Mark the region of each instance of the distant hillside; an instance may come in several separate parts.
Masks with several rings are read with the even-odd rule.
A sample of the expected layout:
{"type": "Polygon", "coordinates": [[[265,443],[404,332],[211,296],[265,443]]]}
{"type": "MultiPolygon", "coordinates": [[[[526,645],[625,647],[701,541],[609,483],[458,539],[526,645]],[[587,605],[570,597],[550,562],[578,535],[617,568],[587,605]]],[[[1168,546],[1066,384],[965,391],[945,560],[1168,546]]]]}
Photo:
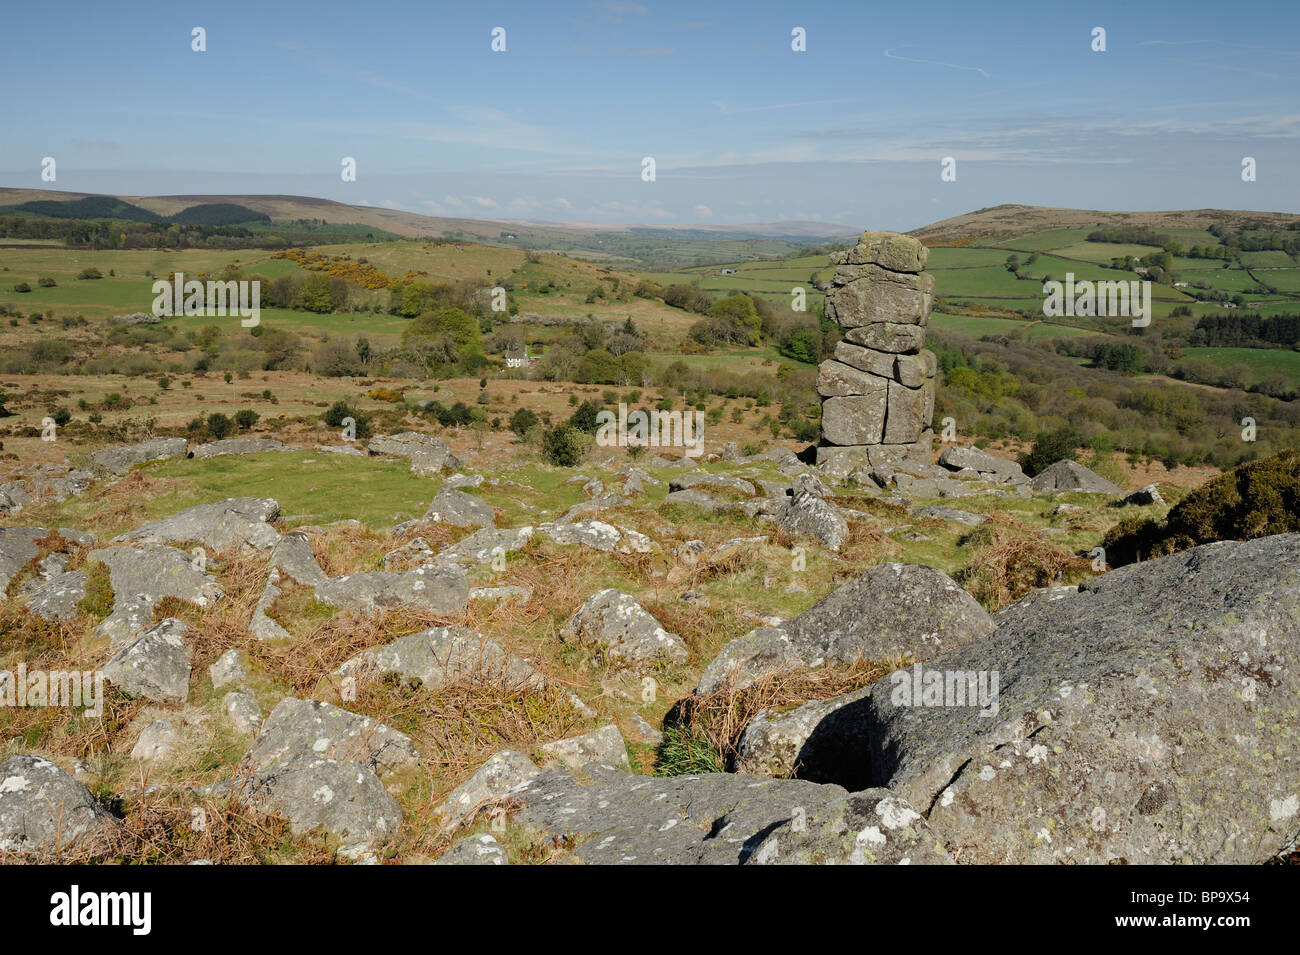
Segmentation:
{"type": "Polygon", "coordinates": [[[1057,228],[1083,228],[1139,226],[1155,229],[1206,229],[1216,224],[1235,229],[1247,223],[1258,223],[1264,228],[1287,228],[1300,221],[1300,215],[1281,213],[1209,209],[1178,211],[1122,212],[1070,209],[1011,204],[1005,204],[946,219],[912,230],[909,234],[929,244],[942,244],[971,239],[996,241],[1057,228]]]}
{"type": "Polygon", "coordinates": [[[0,207],[0,213],[40,215],[54,218],[77,219],[118,219],[141,222],[160,222],[164,219],[155,213],[116,197],[104,196],[87,196],[82,198],[69,200],[39,199],[0,207]]]}
{"type": "Polygon", "coordinates": [[[524,220],[439,217],[362,205],[351,205],[313,197],[274,195],[90,196],[78,193],[30,189],[0,188],[0,207],[42,202],[66,206],[70,201],[93,200],[90,209],[109,208],[106,204],[115,202],[155,217],[135,221],[183,220],[176,218],[196,206],[241,207],[278,223],[317,219],[336,225],[350,224],[370,227],[405,237],[440,237],[450,235],[493,242],[515,244],[525,248],[578,247],[600,251],[604,243],[591,241],[597,237],[632,235],[696,239],[705,237],[730,239],[765,238],[804,242],[847,237],[859,231],[839,225],[802,221],[737,226],[713,225],[665,225],[533,222],[524,220]]]}

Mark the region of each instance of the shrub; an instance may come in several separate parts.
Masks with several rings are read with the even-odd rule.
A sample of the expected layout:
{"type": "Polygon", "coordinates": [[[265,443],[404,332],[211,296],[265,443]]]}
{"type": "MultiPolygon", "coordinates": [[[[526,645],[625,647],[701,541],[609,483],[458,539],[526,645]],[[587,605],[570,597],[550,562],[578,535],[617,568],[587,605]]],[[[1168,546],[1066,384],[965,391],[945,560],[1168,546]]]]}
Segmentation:
{"type": "Polygon", "coordinates": [[[567,425],[561,425],[546,431],[543,435],[541,452],[544,458],[548,463],[561,467],[576,467],[582,459],[585,451],[585,445],[582,432],[567,425]]]}
{"type": "Polygon", "coordinates": [[[43,288],[49,288],[56,287],[57,285],[56,281],[50,277],[42,277],[38,279],[38,285],[43,288]]]}
{"type": "Polygon", "coordinates": [[[1032,450],[1019,456],[1018,462],[1028,476],[1033,477],[1058,461],[1072,458],[1077,447],[1082,443],[1079,435],[1071,428],[1066,427],[1048,432],[1041,432],[1037,435],[1032,450]]]}
{"type": "Polygon", "coordinates": [[[72,416],[70,410],[64,407],[61,407],[54,410],[50,416],[59,427],[63,427],[70,422],[72,416]]]}
{"type": "Polygon", "coordinates": [[[538,424],[540,420],[536,414],[528,409],[520,408],[513,413],[509,420],[510,430],[520,437],[524,437],[530,428],[538,424]]]}
{"type": "Polygon", "coordinates": [[[25,282],[18,282],[13,287],[13,291],[20,293],[27,293],[32,291],[31,286],[25,282]]]}
{"type": "Polygon", "coordinates": [[[217,440],[223,439],[229,435],[233,428],[233,423],[224,413],[214,412],[208,415],[206,422],[206,431],[208,435],[217,440]]]}
{"type": "Polygon", "coordinates": [[[257,412],[251,409],[241,409],[234,415],[234,422],[240,431],[249,431],[256,423],[259,420],[260,416],[257,412]]]}
{"type": "Polygon", "coordinates": [[[89,267],[80,272],[77,277],[78,279],[89,280],[102,279],[102,274],[97,268],[89,267]]]}
{"type": "Polygon", "coordinates": [[[1103,541],[1109,563],[1115,566],[1169,554],[1201,544],[1225,540],[1246,540],[1276,534],[1300,531],[1300,450],[1287,449],[1269,458],[1246,464],[1210,480],[1190,493],[1171,509],[1163,523],[1154,519],[1128,518],[1112,528],[1103,541]]]}
{"type": "Polygon", "coordinates": [[[584,433],[593,434],[598,430],[598,416],[602,406],[592,399],[581,403],[568,422],[568,426],[584,433]]]}

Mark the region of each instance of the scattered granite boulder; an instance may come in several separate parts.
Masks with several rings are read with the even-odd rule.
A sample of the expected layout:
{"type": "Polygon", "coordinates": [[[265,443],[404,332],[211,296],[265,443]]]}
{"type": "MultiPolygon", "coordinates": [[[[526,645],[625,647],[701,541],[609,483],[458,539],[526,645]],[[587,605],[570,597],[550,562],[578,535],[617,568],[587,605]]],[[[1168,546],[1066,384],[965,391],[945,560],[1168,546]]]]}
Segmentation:
{"type": "Polygon", "coordinates": [[[617,726],[611,724],[580,736],[545,744],[540,748],[547,758],[544,764],[554,761],[572,770],[580,770],[591,762],[622,769],[630,773],[631,769],[625,741],[617,726]]]}
{"type": "Polygon", "coordinates": [[[928,517],[961,523],[971,527],[977,527],[984,523],[987,519],[986,515],[974,513],[946,506],[928,506],[912,508],[909,512],[913,517],[928,517]]]}
{"type": "Polygon", "coordinates": [[[533,536],[535,529],[531,526],[499,529],[490,527],[482,528],[437,553],[434,558],[436,562],[472,565],[490,563],[498,555],[522,550],[533,536]]]}
{"type": "Polygon", "coordinates": [[[796,495],[783,505],[776,516],[777,527],[789,536],[811,536],[830,550],[837,551],[849,536],[848,523],[836,507],[815,494],[806,491],[796,495]]]}
{"type": "Polygon", "coordinates": [[[865,699],[871,691],[865,688],[829,699],[812,701],[791,709],[762,711],[751,720],[742,734],[730,770],[737,772],[781,778],[793,777],[816,782],[834,782],[852,791],[869,787],[871,783],[870,762],[863,759],[862,745],[867,731],[865,699]]]}
{"type": "Polygon", "coordinates": [[[972,475],[982,481],[995,483],[1024,484],[1030,482],[1018,463],[989,453],[976,448],[953,445],[946,448],[939,457],[938,463],[948,470],[972,475]]]}
{"type": "Polygon", "coordinates": [[[1131,492],[1123,498],[1121,504],[1138,506],[1157,505],[1163,506],[1165,502],[1158,489],[1157,485],[1153,483],[1131,492]]]}
{"type": "Polygon", "coordinates": [[[479,488],[484,482],[484,477],[480,474],[466,474],[458,472],[451,475],[443,481],[443,486],[454,489],[458,489],[466,487],[473,488],[479,488]]]}
{"type": "Polygon", "coordinates": [[[904,688],[914,686],[915,667],[877,683],[868,702],[872,776],[915,806],[928,807],[928,823],[949,845],[962,846],[962,862],[995,863],[1262,864],[1293,844],[1300,821],[1300,762],[1288,757],[1300,743],[1300,725],[1291,717],[1300,686],[1300,533],[1209,544],[1099,575],[1062,598],[1036,601],[1004,619],[994,634],[918,665],[931,673],[1002,674],[994,715],[986,707],[916,704],[904,688]]]}
{"type": "Polygon", "coordinates": [[[234,690],[222,697],[221,708],[237,731],[244,734],[254,734],[260,730],[262,723],[262,713],[255,697],[249,692],[241,690],[234,690]]]}
{"type": "Polygon", "coordinates": [[[630,718],[633,729],[632,738],[637,742],[656,746],[663,742],[664,734],[653,726],[639,714],[633,713],[630,718]]]}
{"type": "Polygon", "coordinates": [[[451,452],[439,437],[415,432],[403,432],[397,434],[376,436],[369,441],[368,449],[371,454],[378,454],[408,458],[411,462],[411,471],[423,475],[440,475],[444,469],[459,470],[463,463],[451,452]]]}
{"type": "Polygon", "coordinates": [[[778,627],[762,627],[728,643],[705,670],[694,692],[706,695],[728,684],[735,690],[749,685],[765,673],[785,668],[815,668],[831,664],[851,664],[859,660],[888,660],[899,656],[923,659],[989,634],[995,627],[990,617],[974,599],[943,573],[925,566],[888,563],[873,567],[818,601],[806,611],[778,627]]]}
{"type": "Polygon", "coordinates": [[[230,649],[220,656],[209,668],[209,676],[214,690],[218,690],[228,685],[239,683],[246,679],[247,674],[241,659],[241,652],[236,649],[230,649]]]}
{"type": "Polygon", "coordinates": [[[76,615],[79,605],[86,595],[87,578],[84,572],[77,570],[55,575],[45,580],[33,581],[22,593],[29,612],[38,617],[49,620],[68,619],[76,615]]]}
{"type": "Polygon", "coordinates": [[[203,607],[209,606],[222,597],[223,592],[214,578],[196,567],[190,556],[175,548],[154,544],[139,544],[131,546],[111,546],[94,550],[87,555],[87,561],[100,563],[108,568],[110,583],[115,599],[113,612],[95,629],[97,634],[108,637],[113,646],[118,646],[139,629],[151,622],[153,607],[164,597],[173,597],[203,607]]]}
{"type": "Polygon", "coordinates": [[[863,865],[952,865],[954,861],[920,812],[887,789],[871,788],[845,795],[823,808],[814,819],[803,818],[783,822],[770,832],[765,834],[747,859],[748,864],[761,865],[785,864],[806,865],[842,864],[863,865]]]}
{"type": "Polygon", "coordinates": [[[565,625],[562,635],[594,649],[606,665],[613,669],[625,669],[637,673],[646,672],[663,663],[684,663],[688,655],[686,645],[677,634],[669,633],[632,596],[614,589],[606,589],[596,593],[584,603],[565,625]]]}
{"type": "Polygon", "coordinates": [[[322,829],[338,838],[344,848],[366,846],[392,838],[400,831],[402,816],[400,807],[376,774],[364,765],[344,760],[305,757],[269,772],[258,780],[252,791],[252,798],[288,820],[292,832],[298,835],[322,829]]]}
{"type": "Polygon", "coordinates": [[[492,755],[484,765],[450,793],[446,799],[432,812],[440,820],[442,831],[450,831],[464,824],[472,823],[478,812],[497,803],[528,780],[538,775],[542,771],[524,754],[508,749],[492,755]]]}
{"type": "Polygon", "coordinates": [[[29,563],[37,558],[41,549],[36,542],[48,536],[49,531],[45,528],[35,527],[0,527],[0,593],[4,592],[12,581],[29,563]]]}
{"type": "Polygon", "coordinates": [[[634,553],[645,553],[653,549],[653,543],[645,535],[598,520],[584,520],[564,524],[548,522],[538,525],[537,530],[559,545],[576,544],[607,552],[634,553]]]}
{"type": "Polygon", "coordinates": [[[684,504],[696,506],[711,512],[717,512],[728,506],[728,502],[696,489],[690,488],[685,490],[671,491],[664,499],[661,506],[684,504]]]}
{"type": "Polygon", "coordinates": [[[186,457],[188,442],[182,438],[156,438],[123,447],[102,450],[92,453],[91,458],[96,466],[115,475],[121,475],[138,465],[152,461],[186,457]]]}
{"type": "Polygon", "coordinates": [[[455,567],[443,565],[426,565],[404,572],[373,571],[349,574],[327,579],[315,586],[316,600],[333,606],[369,614],[396,607],[419,607],[440,614],[456,613],[466,605],[469,594],[468,581],[463,571],[455,567]]]}
{"type": "Polygon", "coordinates": [[[240,438],[225,439],[196,446],[189,456],[196,459],[204,459],[226,455],[238,455],[279,451],[297,450],[276,439],[244,437],[240,438]]]}
{"type": "Polygon", "coordinates": [[[491,527],[495,525],[495,518],[492,508],[486,501],[443,484],[421,520],[427,523],[444,523],[459,527],[491,527]]]}
{"type": "Polygon", "coordinates": [[[163,519],[147,523],[114,539],[113,543],[157,543],[174,544],[197,543],[217,552],[236,550],[269,550],[279,542],[280,534],[270,524],[280,516],[280,504],[272,498],[241,497],[191,507],[163,519]]]}
{"type": "Polygon", "coordinates": [[[537,688],[547,686],[544,677],[528,662],[512,654],[498,643],[467,627],[452,626],[433,628],[399,638],[385,645],[364,651],[345,662],[335,673],[339,676],[367,680],[393,673],[408,681],[418,679],[427,690],[462,680],[500,679],[516,685],[537,688]]]}
{"type": "Polygon", "coordinates": [[[432,864],[437,865],[507,865],[508,861],[505,851],[493,836],[486,834],[479,834],[462,840],[454,845],[432,864]]]}
{"type": "Polygon", "coordinates": [[[47,759],[31,755],[17,755],[0,764],[0,851],[17,853],[52,852],[73,847],[107,834],[117,827],[116,820],[104,809],[85,785],[47,759]]]}
{"type": "Polygon", "coordinates": [[[141,733],[130,753],[130,759],[145,761],[153,761],[166,758],[174,751],[179,734],[172,720],[164,718],[149,723],[141,733]]]}
{"type": "Polygon", "coordinates": [[[104,677],[125,693],[161,702],[183,702],[188,698],[191,651],[184,638],[191,628],[177,618],[168,618],[146,629],[136,638],[117,651],[103,667],[104,677]]]}
{"type": "Polygon", "coordinates": [[[290,698],[280,701],[272,711],[244,759],[256,775],[263,776],[304,759],[326,759],[356,763],[382,774],[414,763],[419,756],[410,738],[377,721],[320,701],[290,698]]]}
{"type": "Polygon", "coordinates": [[[675,477],[670,481],[669,486],[670,493],[694,488],[703,487],[732,490],[748,495],[757,494],[757,489],[753,483],[742,478],[720,474],[700,471],[675,477]]]}
{"type": "Polygon", "coordinates": [[[1035,492],[1043,493],[1055,491],[1074,491],[1090,493],[1102,493],[1115,496],[1123,495],[1123,491],[1116,485],[1087,468],[1071,460],[1062,460],[1053,464],[1035,476],[1029,484],[1035,492]]]}

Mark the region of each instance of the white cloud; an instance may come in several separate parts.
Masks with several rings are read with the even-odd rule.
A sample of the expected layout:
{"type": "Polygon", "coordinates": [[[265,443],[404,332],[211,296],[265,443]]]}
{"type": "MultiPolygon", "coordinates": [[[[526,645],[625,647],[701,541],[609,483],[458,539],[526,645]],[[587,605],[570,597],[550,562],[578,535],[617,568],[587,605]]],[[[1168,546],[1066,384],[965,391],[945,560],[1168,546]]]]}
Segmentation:
{"type": "Polygon", "coordinates": [[[698,204],[693,207],[693,212],[697,217],[708,218],[712,217],[713,213],[709,206],[702,204],[698,204]]]}

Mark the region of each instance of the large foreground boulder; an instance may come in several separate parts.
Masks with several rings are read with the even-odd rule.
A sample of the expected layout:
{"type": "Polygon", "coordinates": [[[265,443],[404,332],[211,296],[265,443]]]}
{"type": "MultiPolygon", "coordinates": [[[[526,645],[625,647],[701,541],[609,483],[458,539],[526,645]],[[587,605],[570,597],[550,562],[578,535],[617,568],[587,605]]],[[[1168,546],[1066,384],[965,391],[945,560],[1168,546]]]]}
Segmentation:
{"type": "Polygon", "coordinates": [[[771,864],[809,862],[874,864],[949,862],[949,858],[917,810],[892,794],[878,789],[850,796],[842,787],[795,780],[763,780],[739,773],[651,779],[590,763],[582,781],[559,769],[531,777],[503,795],[520,810],[514,820],[554,838],[581,837],[573,854],[588,864],[771,864]]]}
{"type": "Polygon", "coordinates": [[[961,861],[993,863],[1262,863],[1293,844],[1300,829],[1300,607],[1300,533],[1247,541],[1216,543],[1106,573],[1055,599],[1032,601],[1008,616],[995,633],[919,665],[874,683],[868,706],[872,777],[926,813],[929,823],[952,846],[962,846],[961,861]],[[981,674],[998,677],[995,707],[961,705],[955,690],[981,674]]]}

